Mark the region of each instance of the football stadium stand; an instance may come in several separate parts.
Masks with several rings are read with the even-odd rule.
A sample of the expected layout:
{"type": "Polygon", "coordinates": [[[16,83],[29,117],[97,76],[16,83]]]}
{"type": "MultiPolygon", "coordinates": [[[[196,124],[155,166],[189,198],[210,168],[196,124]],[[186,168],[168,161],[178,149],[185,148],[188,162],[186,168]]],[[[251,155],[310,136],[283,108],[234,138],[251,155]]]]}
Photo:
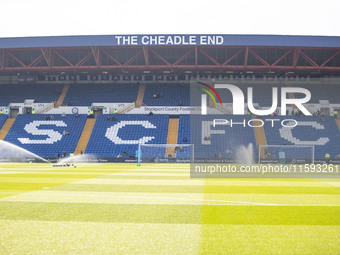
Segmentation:
{"type": "MultiPolygon", "coordinates": [[[[191,133],[191,138],[190,142],[196,145],[195,148],[195,158],[235,159],[237,150],[242,146],[246,147],[250,144],[253,144],[253,155],[257,155],[256,141],[255,137],[254,128],[248,126],[236,125],[230,128],[230,125],[219,125],[213,128],[213,120],[222,118],[220,115],[207,115],[203,116],[199,115],[191,116],[190,124],[194,126],[190,129],[191,133]],[[200,126],[201,121],[205,122],[200,126]],[[208,146],[212,144],[215,146],[208,146]]],[[[235,122],[243,122],[243,120],[247,121],[251,120],[251,116],[241,116],[223,115],[227,118],[231,119],[235,122]]],[[[188,120],[182,120],[181,125],[184,123],[188,123],[188,120]]],[[[183,134],[187,136],[187,133],[183,134]]]]}
{"type": "Polygon", "coordinates": [[[64,86],[60,84],[10,84],[8,85],[0,85],[0,92],[1,90],[0,99],[0,106],[7,106],[11,103],[23,103],[27,99],[34,99],[34,103],[48,103],[57,101],[60,94],[64,86]]]}
{"type": "MultiPolygon", "coordinates": [[[[273,145],[308,145],[315,146],[315,159],[323,159],[327,152],[331,154],[332,158],[340,154],[340,149],[339,145],[340,137],[340,133],[337,124],[333,117],[325,116],[327,117],[306,117],[302,116],[300,117],[290,117],[298,122],[297,126],[292,128],[288,127],[282,127],[278,125],[274,125],[274,127],[269,126],[265,126],[265,131],[268,144],[273,145]]],[[[282,117],[274,117],[281,120],[285,119],[282,117]]]]}
{"type": "MultiPolygon", "coordinates": [[[[178,136],[177,144],[190,144],[190,116],[186,115],[182,115],[179,117],[178,136]]],[[[176,158],[189,158],[190,156],[190,148],[188,147],[183,147],[179,150],[177,150],[176,154],[176,158]]]]}
{"type": "Polygon", "coordinates": [[[139,87],[136,83],[134,84],[122,84],[116,83],[118,84],[75,84],[71,85],[63,102],[63,104],[71,106],[90,106],[93,102],[108,103],[130,103],[136,101],[139,87]]]}
{"type": "Polygon", "coordinates": [[[0,131],[6,121],[8,117],[7,115],[1,114],[0,117],[0,131]]]}
{"type": "Polygon", "coordinates": [[[177,83],[175,84],[147,84],[146,86],[143,103],[149,106],[190,106],[190,89],[189,84],[177,83]]]}
{"type": "Polygon", "coordinates": [[[61,115],[53,115],[52,119],[46,120],[45,115],[41,115],[19,115],[15,121],[10,131],[5,138],[6,141],[19,146],[44,158],[56,158],[59,152],[60,156],[64,154],[67,156],[74,152],[86,121],[86,115],[66,115],[65,117],[61,115]]]}
{"type": "MultiPolygon", "coordinates": [[[[131,114],[121,115],[115,115],[115,120],[108,119],[109,115],[104,114],[98,116],[93,131],[86,149],[85,153],[98,157],[109,158],[134,158],[138,147],[139,143],[158,144],[166,144],[167,140],[167,136],[169,116],[165,114],[153,115],[131,114]]],[[[145,157],[164,158],[165,152],[165,147],[152,150],[149,155],[144,155],[145,157]]]]}
{"type": "MultiPolygon", "coordinates": [[[[321,100],[327,100],[331,103],[335,104],[339,104],[340,102],[340,89],[339,84],[323,84],[320,83],[316,84],[297,84],[293,86],[296,87],[302,87],[308,89],[311,93],[311,100],[309,100],[309,103],[314,103],[318,104],[320,99],[321,100]]],[[[300,98],[304,95],[298,94],[300,93],[295,93],[295,98],[300,98]]]]}
{"type": "MultiPolygon", "coordinates": [[[[5,120],[0,130],[0,140],[4,140],[11,128],[15,120],[14,118],[7,118],[7,115],[6,118],[3,118],[3,116],[1,121],[5,120]]],[[[1,126],[1,122],[0,124],[1,126]]]]}
{"type": "MultiPolygon", "coordinates": [[[[0,39],[0,106],[4,114],[0,118],[0,138],[24,148],[45,158],[84,153],[100,158],[114,159],[118,158],[127,159],[134,158],[139,144],[195,144],[195,158],[235,159],[238,148],[253,144],[253,157],[257,159],[258,151],[257,145],[315,145],[315,159],[323,159],[327,151],[333,159],[339,154],[340,122],[329,116],[340,109],[340,87],[337,78],[340,74],[340,37],[235,35],[220,35],[220,44],[211,36],[211,45],[197,39],[197,44],[159,45],[152,43],[144,45],[141,35],[137,35],[136,45],[130,45],[129,35],[123,41],[117,41],[114,36],[73,37],[23,38],[0,39]],[[213,118],[224,118],[239,122],[251,120],[250,111],[243,116],[231,116],[232,93],[226,89],[216,89],[217,94],[203,83],[211,85],[215,82],[239,86],[244,95],[244,102],[248,100],[247,87],[253,87],[253,102],[261,108],[272,106],[272,86],[278,87],[278,108],[281,100],[280,88],[285,87],[303,87],[311,92],[311,99],[306,107],[313,110],[314,117],[300,117],[296,107],[289,107],[289,117],[299,122],[298,126],[293,128],[266,125],[256,131],[249,125],[222,126],[212,127],[211,123],[213,118]],[[201,116],[197,106],[201,106],[202,94],[207,95],[212,114],[201,116]],[[190,114],[188,106],[192,107],[197,114],[190,114]],[[216,97],[218,93],[221,98],[221,105],[216,97]],[[92,115],[88,120],[86,114],[92,115]]],[[[172,148],[159,146],[144,150],[143,158],[163,158],[169,155],[178,159],[188,159],[192,147],[172,148]]],[[[300,98],[305,95],[298,93],[289,93],[290,98],[300,98]]],[[[275,116],[282,121],[285,117],[275,116]]]]}

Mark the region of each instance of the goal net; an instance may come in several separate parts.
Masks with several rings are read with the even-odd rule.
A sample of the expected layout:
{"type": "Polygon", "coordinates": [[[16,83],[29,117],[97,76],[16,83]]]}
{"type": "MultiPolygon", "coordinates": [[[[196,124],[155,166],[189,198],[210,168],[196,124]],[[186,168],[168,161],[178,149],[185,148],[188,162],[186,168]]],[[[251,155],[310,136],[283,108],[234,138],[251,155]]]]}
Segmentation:
{"type": "Polygon", "coordinates": [[[314,164],[314,146],[287,145],[259,145],[259,164],[271,164],[269,163],[276,164],[314,164]]]}
{"type": "Polygon", "coordinates": [[[140,144],[136,153],[137,157],[137,163],[139,164],[147,162],[166,163],[170,162],[179,163],[192,163],[194,160],[194,144],[140,144]]]}

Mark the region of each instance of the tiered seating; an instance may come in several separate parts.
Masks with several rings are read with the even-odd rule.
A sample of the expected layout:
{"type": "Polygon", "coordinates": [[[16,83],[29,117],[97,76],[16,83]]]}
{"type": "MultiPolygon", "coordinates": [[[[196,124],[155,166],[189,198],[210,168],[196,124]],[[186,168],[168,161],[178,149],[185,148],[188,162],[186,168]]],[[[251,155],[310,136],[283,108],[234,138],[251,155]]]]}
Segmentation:
{"type": "Polygon", "coordinates": [[[254,103],[258,103],[260,107],[271,107],[272,105],[273,92],[272,88],[277,86],[278,90],[277,94],[278,96],[278,105],[280,105],[281,97],[281,87],[283,87],[279,84],[256,84],[252,85],[246,85],[249,87],[253,87],[253,101],[254,103]]]}
{"type": "Polygon", "coordinates": [[[149,106],[179,106],[177,105],[190,106],[190,88],[189,84],[146,84],[146,89],[145,91],[143,103],[149,106]],[[159,97],[155,98],[152,96],[156,93],[159,97]]]}
{"type": "MultiPolygon", "coordinates": [[[[179,118],[178,138],[177,143],[180,144],[190,144],[190,115],[181,115],[179,118]]],[[[191,157],[190,153],[190,147],[185,146],[181,149],[183,150],[178,150],[176,153],[176,158],[185,158],[187,159],[191,157]]]]}
{"type": "MultiPolygon", "coordinates": [[[[195,145],[195,158],[212,158],[235,159],[237,150],[242,146],[248,146],[251,142],[253,145],[253,158],[257,157],[256,141],[253,127],[243,127],[243,125],[234,125],[232,128],[228,125],[223,126],[221,125],[214,127],[212,125],[213,120],[222,118],[229,119],[233,119],[234,122],[243,122],[244,118],[246,122],[252,118],[249,116],[243,116],[219,115],[208,115],[204,116],[198,115],[193,115],[189,116],[180,116],[180,125],[178,143],[184,143],[182,138],[186,137],[190,143],[195,145]],[[193,125],[190,131],[191,136],[189,140],[189,126],[193,125]],[[210,135],[210,141],[203,140],[206,135],[207,139],[210,135]],[[191,120],[189,125],[189,117],[191,120]],[[230,153],[226,152],[230,149],[230,153]],[[209,127],[211,132],[209,134],[209,127]]],[[[179,152],[177,157],[184,157],[179,152]]],[[[184,150],[184,154],[189,152],[184,150]]]]}
{"type": "MultiPolygon", "coordinates": [[[[311,99],[308,103],[319,103],[319,100],[329,100],[329,102],[335,104],[339,104],[340,102],[340,84],[335,84],[337,85],[331,84],[307,84],[302,85],[298,84],[293,86],[295,87],[300,87],[308,89],[311,93],[311,99]]],[[[304,95],[296,93],[294,97],[299,98],[304,97],[304,95]]]]}
{"type": "MultiPolygon", "coordinates": [[[[258,103],[260,107],[272,107],[272,88],[277,86],[278,90],[278,104],[280,103],[281,97],[280,91],[281,85],[279,84],[261,84],[243,83],[231,82],[230,84],[237,86],[243,92],[244,98],[244,102],[246,103],[248,99],[248,95],[247,88],[249,87],[253,87],[253,102],[254,104],[258,103]]],[[[191,99],[190,104],[196,106],[201,104],[201,94],[206,93],[199,88],[202,88],[206,89],[211,92],[218,104],[219,101],[217,97],[214,92],[209,89],[198,83],[196,84],[192,84],[193,88],[190,92],[191,99]]],[[[222,103],[232,103],[233,101],[232,93],[227,89],[215,89],[219,95],[221,99],[222,103]]],[[[207,83],[212,86],[214,84],[207,83]]]]}
{"type": "Polygon", "coordinates": [[[8,85],[0,85],[0,106],[7,106],[11,103],[23,103],[27,99],[34,99],[36,103],[47,103],[57,101],[63,87],[63,85],[59,84],[12,84],[8,85]]]}
{"type": "Polygon", "coordinates": [[[136,101],[139,87],[137,84],[74,84],[71,85],[65,98],[63,103],[72,106],[90,106],[93,102],[104,103],[116,102],[117,103],[130,103],[136,101]]]}
{"type": "Polygon", "coordinates": [[[44,158],[52,158],[56,157],[59,152],[61,155],[65,152],[67,156],[75,150],[77,144],[83,129],[86,119],[86,115],[67,115],[65,118],[60,115],[54,115],[54,119],[45,120],[45,115],[19,115],[13,125],[6,137],[5,141],[12,143],[30,151],[44,158]]]}
{"type": "MultiPolygon", "coordinates": [[[[127,115],[115,115],[116,120],[114,121],[106,119],[110,115],[99,115],[97,119],[91,136],[85,152],[98,157],[107,158],[117,158],[119,154],[124,158],[134,157],[139,143],[154,144],[166,144],[168,127],[169,115],[151,115],[129,114],[127,115]]],[[[143,151],[142,158],[164,158],[165,152],[165,148],[154,148],[147,151],[148,152],[143,151]]]]}
{"type": "Polygon", "coordinates": [[[0,117],[0,131],[6,121],[8,117],[7,115],[1,114],[0,117]]]}
{"type": "MultiPolygon", "coordinates": [[[[288,145],[315,145],[315,159],[324,159],[325,155],[328,151],[333,159],[336,155],[340,154],[340,149],[339,145],[340,137],[340,133],[333,117],[325,117],[325,121],[321,121],[321,117],[290,117],[290,119],[294,119],[298,122],[298,126],[291,128],[287,128],[283,127],[276,122],[276,125],[272,128],[271,125],[265,125],[265,131],[268,145],[282,145],[285,143],[288,145]]],[[[274,117],[277,119],[285,119],[282,117],[274,117]]],[[[310,157],[310,154],[305,156],[310,157]]]]}
{"type": "MultiPolygon", "coordinates": [[[[244,101],[247,102],[248,98],[248,93],[247,88],[252,86],[253,90],[253,102],[254,104],[258,103],[260,107],[271,107],[272,105],[272,99],[273,95],[272,88],[277,86],[278,90],[278,104],[280,104],[281,96],[280,92],[280,88],[283,87],[279,84],[272,84],[268,83],[262,84],[242,83],[243,84],[236,83],[232,83],[231,81],[231,84],[233,84],[237,86],[237,87],[241,89],[244,95],[244,101]]],[[[220,96],[223,103],[232,103],[233,101],[232,95],[230,91],[226,89],[216,89],[220,96]]]]}

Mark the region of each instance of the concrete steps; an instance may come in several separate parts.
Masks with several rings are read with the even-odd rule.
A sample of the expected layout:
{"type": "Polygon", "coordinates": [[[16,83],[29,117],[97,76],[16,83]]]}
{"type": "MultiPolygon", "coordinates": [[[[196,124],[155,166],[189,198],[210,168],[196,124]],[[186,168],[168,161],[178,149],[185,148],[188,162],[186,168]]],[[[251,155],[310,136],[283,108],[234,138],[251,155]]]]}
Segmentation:
{"type": "MultiPolygon", "coordinates": [[[[179,118],[170,118],[169,120],[168,131],[167,140],[167,144],[177,144],[178,133],[179,125],[179,118]]],[[[174,158],[176,157],[175,146],[171,146],[166,148],[165,157],[167,157],[170,155],[174,158]]]]}
{"type": "Polygon", "coordinates": [[[93,130],[96,119],[87,119],[83,131],[79,140],[76,148],[74,153],[77,155],[81,154],[82,151],[84,153],[88,143],[93,130]]]}
{"type": "Polygon", "coordinates": [[[67,93],[69,89],[70,85],[64,85],[64,87],[55,105],[55,108],[57,108],[61,106],[62,105],[67,93]]]}
{"type": "MultiPolygon", "coordinates": [[[[263,126],[261,127],[254,127],[254,129],[256,141],[257,148],[259,149],[261,147],[258,145],[267,145],[267,143],[265,133],[264,127],[263,126]]],[[[261,158],[263,158],[265,157],[264,152],[264,150],[261,150],[260,153],[261,158]]],[[[255,119],[254,117],[253,119],[255,119]]]]}
{"type": "Polygon", "coordinates": [[[339,131],[340,129],[340,119],[336,119],[336,123],[338,127],[339,131]]]}
{"type": "Polygon", "coordinates": [[[0,131],[0,140],[4,140],[11,128],[15,121],[15,118],[8,118],[4,124],[1,130],[0,131]]]}
{"type": "Polygon", "coordinates": [[[143,84],[141,85],[140,85],[137,97],[136,104],[136,108],[140,108],[142,106],[143,102],[144,95],[145,91],[145,85],[143,84]]]}

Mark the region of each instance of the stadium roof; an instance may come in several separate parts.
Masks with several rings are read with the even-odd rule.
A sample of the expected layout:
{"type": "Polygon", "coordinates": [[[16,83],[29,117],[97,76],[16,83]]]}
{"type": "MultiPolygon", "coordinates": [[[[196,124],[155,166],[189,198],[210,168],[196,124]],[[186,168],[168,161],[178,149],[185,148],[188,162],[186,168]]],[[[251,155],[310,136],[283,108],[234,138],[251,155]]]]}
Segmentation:
{"type": "Polygon", "coordinates": [[[5,38],[0,38],[0,49],[28,48],[55,47],[75,47],[106,46],[131,46],[174,45],[210,45],[233,46],[252,46],[295,47],[340,47],[340,37],[336,36],[304,36],[282,35],[88,35],[84,36],[61,36],[39,37],[27,37],[5,38]]]}
{"type": "Polygon", "coordinates": [[[91,71],[95,72],[108,71],[115,72],[138,71],[171,71],[209,71],[213,72],[246,71],[257,73],[268,72],[282,73],[289,72],[335,74],[340,75],[340,37],[330,36],[301,36],[279,35],[103,35],[99,36],[90,35],[84,36],[31,37],[0,38],[0,73],[27,72],[64,72],[91,71]]]}

